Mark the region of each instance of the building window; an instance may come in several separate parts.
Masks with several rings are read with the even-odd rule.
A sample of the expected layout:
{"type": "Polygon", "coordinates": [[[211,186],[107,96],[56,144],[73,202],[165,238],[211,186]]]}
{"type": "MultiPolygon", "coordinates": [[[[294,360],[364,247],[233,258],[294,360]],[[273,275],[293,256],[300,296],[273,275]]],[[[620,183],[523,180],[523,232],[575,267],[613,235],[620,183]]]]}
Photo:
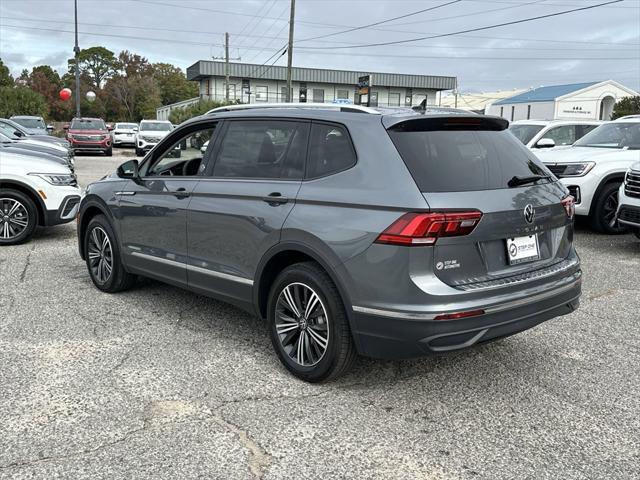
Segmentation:
{"type": "Polygon", "coordinates": [[[515,106],[512,106],[511,109],[511,121],[514,121],[515,111],[515,106]]]}
{"type": "Polygon", "coordinates": [[[258,102],[267,102],[268,100],[268,87],[266,86],[256,86],[255,101],[258,102]]]}
{"type": "Polygon", "coordinates": [[[210,87],[209,80],[207,79],[203,81],[202,95],[209,95],[210,91],[209,89],[210,87]]]}
{"type": "Polygon", "coordinates": [[[338,89],[337,92],[337,99],[349,99],[349,92],[348,90],[338,89]]]}
{"type": "Polygon", "coordinates": [[[531,105],[528,105],[527,108],[527,120],[531,119],[530,118],[531,112],[531,105]]]}
{"type": "Polygon", "coordinates": [[[324,89],[313,89],[312,92],[312,99],[313,103],[324,103],[324,89]]]}
{"type": "Polygon", "coordinates": [[[230,84],[228,85],[229,97],[230,99],[235,100],[236,98],[236,85],[234,84],[230,84]]]}
{"type": "Polygon", "coordinates": [[[504,115],[504,107],[500,107],[500,117],[503,117],[504,115]]]}
{"type": "Polygon", "coordinates": [[[388,105],[391,106],[400,106],[400,93],[391,93],[390,91],[388,98],[388,105]]]}

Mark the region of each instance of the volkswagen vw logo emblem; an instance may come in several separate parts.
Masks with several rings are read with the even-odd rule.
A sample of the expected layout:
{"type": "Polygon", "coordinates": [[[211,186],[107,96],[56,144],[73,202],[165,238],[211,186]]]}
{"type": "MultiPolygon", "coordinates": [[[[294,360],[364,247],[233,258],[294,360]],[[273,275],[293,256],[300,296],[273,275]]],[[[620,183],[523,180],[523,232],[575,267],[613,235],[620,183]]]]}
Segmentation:
{"type": "Polygon", "coordinates": [[[530,204],[528,204],[524,209],[524,217],[527,223],[532,224],[534,219],[535,213],[534,207],[530,204]]]}

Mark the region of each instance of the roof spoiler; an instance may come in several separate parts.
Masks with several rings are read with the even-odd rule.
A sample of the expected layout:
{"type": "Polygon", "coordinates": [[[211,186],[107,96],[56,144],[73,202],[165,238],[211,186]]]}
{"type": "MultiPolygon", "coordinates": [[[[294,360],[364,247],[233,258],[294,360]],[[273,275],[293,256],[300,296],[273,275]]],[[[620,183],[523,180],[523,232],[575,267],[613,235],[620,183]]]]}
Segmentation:
{"type": "Polygon", "coordinates": [[[509,123],[506,119],[494,116],[474,115],[470,114],[462,115],[457,114],[449,115],[444,115],[437,115],[423,116],[400,119],[399,120],[384,126],[390,131],[404,132],[427,131],[456,130],[502,131],[508,128],[509,123]]]}

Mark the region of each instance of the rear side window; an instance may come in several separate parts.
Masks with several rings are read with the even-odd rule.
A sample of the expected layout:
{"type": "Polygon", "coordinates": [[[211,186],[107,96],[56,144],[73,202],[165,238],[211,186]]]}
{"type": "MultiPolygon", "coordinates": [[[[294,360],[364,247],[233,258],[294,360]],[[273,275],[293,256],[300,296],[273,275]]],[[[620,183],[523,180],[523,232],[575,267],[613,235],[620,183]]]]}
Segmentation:
{"type": "Polygon", "coordinates": [[[213,173],[214,177],[280,179],[301,179],[303,174],[309,124],[288,121],[254,120],[230,122],[221,145],[215,164],[213,173]]]}
{"type": "Polygon", "coordinates": [[[389,131],[392,140],[421,191],[426,192],[442,192],[488,190],[508,188],[508,181],[515,176],[549,175],[548,171],[522,143],[506,130],[474,130],[453,129],[447,130],[413,131],[389,131]]]}
{"type": "Polygon", "coordinates": [[[349,168],[356,164],[356,155],[350,138],[345,128],[337,125],[313,123],[312,127],[309,150],[306,178],[311,179],[329,175],[349,168]]]}

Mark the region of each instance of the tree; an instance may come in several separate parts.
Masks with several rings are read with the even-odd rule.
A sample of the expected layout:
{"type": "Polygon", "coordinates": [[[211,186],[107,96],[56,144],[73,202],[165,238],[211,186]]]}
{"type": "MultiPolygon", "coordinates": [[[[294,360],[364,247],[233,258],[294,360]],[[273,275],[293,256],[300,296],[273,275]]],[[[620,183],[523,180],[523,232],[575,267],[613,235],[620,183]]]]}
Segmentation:
{"type": "Polygon", "coordinates": [[[43,96],[27,87],[23,86],[4,86],[0,88],[0,117],[7,118],[13,115],[32,115],[45,117],[48,113],[48,109],[46,101],[43,96]]]}
{"type": "Polygon", "coordinates": [[[172,110],[169,116],[170,121],[175,124],[179,124],[193,117],[205,114],[208,110],[226,105],[228,103],[211,100],[201,100],[190,106],[172,110]]]}
{"type": "Polygon", "coordinates": [[[640,114],[640,96],[633,97],[626,97],[620,100],[615,104],[611,119],[619,118],[623,116],[636,114],[640,114]]]}
{"type": "MultiPolygon", "coordinates": [[[[78,55],[80,72],[87,75],[90,81],[90,85],[96,89],[101,89],[106,79],[112,76],[118,69],[118,62],[113,52],[104,47],[99,46],[80,50],[78,55]]],[[[74,75],[76,66],[74,58],[68,60],[69,72],[74,75]]]]}
{"type": "Polygon", "coordinates": [[[170,64],[164,63],[156,63],[152,65],[153,75],[157,83],[160,90],[161,104],[166,105],[193,98],[198,96],[198,87],[196,83],[188,81],[185,75],[181,69],[170,64]]]}
{"type": "Polygon", "coordinates": [[[11,86],[15,85],[14,84],[14,80],[10,73],[10,71],[8,67],[4,65],[4,64],[0,58],[0,87],[11,86]]]}

